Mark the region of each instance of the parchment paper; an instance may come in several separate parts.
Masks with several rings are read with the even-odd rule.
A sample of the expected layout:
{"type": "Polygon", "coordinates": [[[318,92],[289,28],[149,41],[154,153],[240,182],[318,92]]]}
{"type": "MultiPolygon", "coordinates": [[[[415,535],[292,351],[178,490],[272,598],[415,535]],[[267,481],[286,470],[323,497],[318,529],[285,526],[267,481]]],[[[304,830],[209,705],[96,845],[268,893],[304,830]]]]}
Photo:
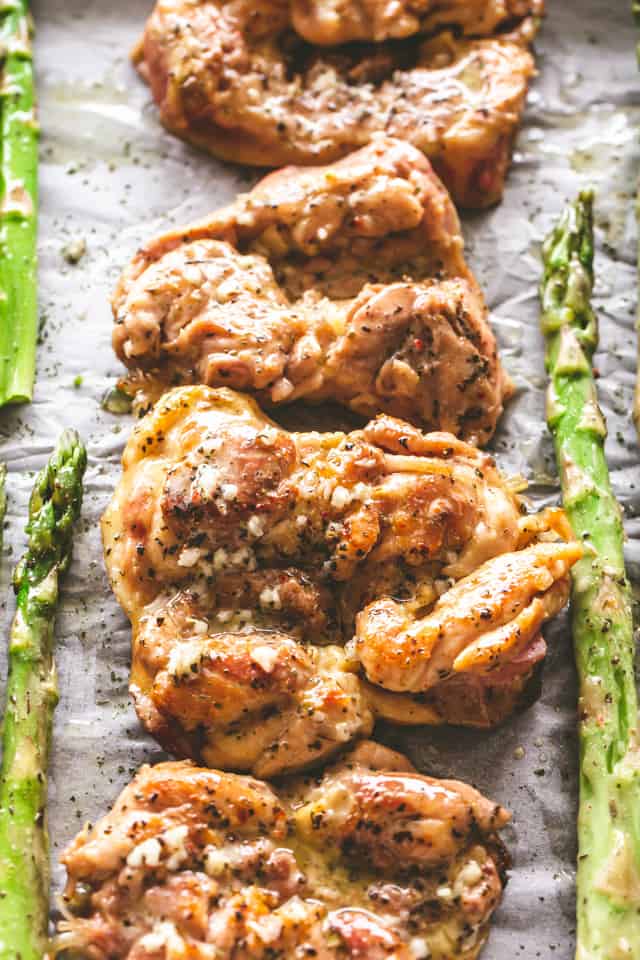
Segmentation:
{"type": "MultiPolygon", "coordinates": [[[[9,582],[11,564],[24,544],[22,529],[33,471],[42,465],[63,426],[76,426],[89,444],[86,502],[59,617],[57,658],[61,701],[56,713],[50,798],[50,821],[56,890],[65,881],[56,857],[83,824],[100,816],[142,762],[161,758],[159,750],[142,731],[127,698],[129,627],[107,587],[97,524],[118,476],[120,452],[133,421],[104,412],[99,401],[120,371],[110,346],[111,324],[108,295],[118,273],[142,240],[169,226],[207,213],[250,185],[255,174],[216,162],[175,141],[160,128],[146,88],[130,68],[127,55],[152,5],[150,0],[36,0],[37,56],[42,131],[40,277],[42,328],[37,387],[34,405],[0,413],[0,456],[9,466],[9,511],[0,581],[2,631],[6,635],[13,607],[9,582]],[[86,240],[87,252],[75,267],[65,260],[65,247],[86,240]]],[[[538,41],[540,77],[534,85],[503,204],[492,212],[465,219],[469,258],[486,290],[505,363],[519,386],[494,442],[501,467],[524,474],[531,482],[530,494],[538,506],[557,500],[552,450],[544,422],[544,372],[536,293],[539,244],[565,200],[589,183],[597,187],[598,252],[597,267],[602,349],[598,356],[600,397],[610,426],[608,449],[615,488],[625,509],[630,573],[640,578],[640,455],[630,417],[635,359],[635,229],[632,200],[639,158],[640,94],[634,54],[635,37],[626,0],[548,0],[549,14],[538,41]]],[[[574,872],[576,801],[575,682],[567,621],[563,617],[546,633],[550,648],[541,699],[525,713],[493,733],[384,729],[379,736],[409,753],[422,770],[469,780],[510,808],[515,817],[505,836],[515,860],[510,882],[484,957],[488,960],[570,959],[574,948],[574,872]]]]}

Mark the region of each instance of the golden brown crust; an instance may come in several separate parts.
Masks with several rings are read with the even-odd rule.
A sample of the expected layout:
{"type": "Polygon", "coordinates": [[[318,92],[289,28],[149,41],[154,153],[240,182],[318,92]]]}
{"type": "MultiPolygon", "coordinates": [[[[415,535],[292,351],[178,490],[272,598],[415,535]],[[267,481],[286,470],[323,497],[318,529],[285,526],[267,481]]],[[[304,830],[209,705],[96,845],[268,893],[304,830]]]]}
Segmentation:
{"type": "Polygon", "coordinates": [[[335,45],[355,42],[380,42],[391,39],[402,39],[418,34],[427,34],[444,27],[454,27],[464,35],[473,37],[488,36],[531,17],[541,17],[544,12],[544,0],[291,0],[291,19],[294,31],[310,43],[321,45],[335,45]]]}
{"type": "Polygon", "coordinates": [[[259,166],[329,163],[368,143],[375,134],[384,133],[410,141],[429,157],[460,206],[485,207],[500,200],[513,141],[524,105],[528,81],[534,71],[533,59],[524,46],[535,32],[534,19],[526,16],[515,33],[480,39],[459,39],[446,31],[423,40],[413,37],[363,48],[342,47],[325,53],[309,47],[292,31],[287,0],[268,0],[257,7],[248,0],[194,2],[190,0],[158,0],[134,57],[142,75],[149,82],[164,124],[174,133],[227,160],[259,166]]]}
{"type": "Polygon", "coordinates": [[[491,916],[501,897],[508,857],[497,834],[510,818],[506,811],[464,783],[418,775],[406,758],[375,743],[364,742],[319,778],[292,780],[276,792],[260,781],[176,762],[144,767],[95,827],[82,830],[62,857],[68,876],[55,950],[98,960],[168,960],[176,956],[202,960],[288,960],[295,956],[311,956],[327,960],[411,960],[426,955],[433,960],[475,960],[485,940],[491,916]]]}
{"type": "Polygon", "coordinates": [[[355,154],[326,168],[289,168],[270,175],[234,204],[197,223],[154,239],[138,252],[114,292],[114,348],[132,372],[127,389],[137,390],[143,402],[171,384],[199,382],[251,392],[266,406],[301,400],[312,403],[334,400],[367,417],[382,411],[413,421],[425,429],[443,429],[483,445],[492,435],[511,386],[500,364],[482,293],[464,260],[459,221],[448,195],[422,155],[409,145],[384,137],[355,154]]]}
{"type": "Polygon", "coordinates": [[[124,474],[103,520],[105,559],[113,587],[133,626],[132,691],[141,720],[166,748],[216,766],[270,776],[316,764],[372,729],[376,714],[406,723],[454,722],[487,727],[501,720],[520,703],[546,649],[539,630],[566,602],[568,570],[582,553],[576,542],[548,541],[558,529],[566,537],[558,512],[522,518],[520,501],[488,455],[446,433],[426,433],[385,415],[351,434],[290,433],[272,423],[251,400],[233,392],[200,387],[176,388],[137,426],[123,456],[124,474]]]}

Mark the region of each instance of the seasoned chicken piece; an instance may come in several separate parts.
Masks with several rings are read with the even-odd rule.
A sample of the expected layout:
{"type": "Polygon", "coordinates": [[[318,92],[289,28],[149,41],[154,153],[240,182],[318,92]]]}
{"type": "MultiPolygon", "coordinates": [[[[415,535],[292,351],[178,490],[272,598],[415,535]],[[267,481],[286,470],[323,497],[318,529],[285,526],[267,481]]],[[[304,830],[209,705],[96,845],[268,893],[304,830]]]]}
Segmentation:
{"type": "Polygon", "coordinates": [[[114,348],[132,372],[129,390],[141,389],[145,401],[171,384],[200,382],[252,392],[268,406],[301,399],[315,403],[333,399],[368,417],[383,410],[429,429],[445,429],[479,444],[489,441],[511,386],[500,366],[482,295],[464,260],[459,222],[446,192],[419,151],[387,138],[330,167],[311,170],[289,169],[273,174],[231,206],[190,227],[165,234],[138,252],[114,293],[114,348]]]}
{"type": "Polygon", "coordinates": [[[278,616],[264,618],[265,627],[253,626],[251,620],[259,619],[267,603],[276,604],[289,585],[284,577],[276,577],[274,588],[264,587],[254,602],[258,610],[242,609],[226,619],[231,611],[225,608],[207,619],[197,620],[208,632],[194,635],[194,620],[200,616],[200,607],[188,602],[192,596],[179,593],[172,603],[143,618],[135,636],[131,688],[138,713],[145,726],[163,745],[177,755],[197,757],[211,766],[252,771],[264,777],[304,767],[334,753],[346,743],[373,730],[374,717],[356,671],[340,645],[304,645],[294,632],[277,631],[278,616]],[[183,606],[183,620],[176,613],[176,606],[183,606]]]}
{"type": "Polygon", "coordinates": [[[272,423],[250,399],[232,392],[198,386],[173,389],[135,429],[123,455],[124,474],[102,522],[106,564],[116,595],[133,624],[132,692],[141,721],[168,750],[209,764],[269,776],[315,764],[355,738],[370,734],[376,715],[407,723],[456,722],[487,727],[505,718],[524,698],[536,664],[546,652],[539,628],[567,602],[569,568],[582,555],[560,510],[532,518],[523,516],[521,501],[487,455],[446,433],[425,434],[398,419],[382,416],[353,433],[290,433],[272,423]]]}
{"type": "MultiPolygon", "coordinates": [[[[295,34],[295,23],[316,33],[327,29],[315,17],[301,17],[301,4],[291,6],[284,0],[172,0],[158,0],[133,57],[142,77],[149,83],[163,123],[170,131],[225,159],[263,167],[295,163],[306,165],[331,162],[366,144],[382,133],[410,142],[429,158],[459,206],[479,208],[499,202],[534,63],[527,46],[535,34],[537,19],[526,16],[514,32],[480,39],[459,38],[449,31],[374,44],[317,49],[295,34]]],[[[342,21],[338,30],[357,35],[370,31],[394,31],[384,14],[361,28],[357,20],[342,21]]],[[[469,25],[481,4],[446,3],[458,8],[457,21],[469,25]]],[[[488,0],[484,4],[487,28],[502,5],[488,0]]],[[[514,4],[513,11],[540,11],[541,2],[514,4]]],[[[392,18],[399,31],[407,31],[407,18],[392,18]]],[[[410,9],[404,1],[386,7],[410,9]]]]}
{"type": "Polygon", "coordinates": [[[418,33],[426,33],[443,26],[454,26],[469,36],[488,36],[507,25],[513,24],[532,16],[541,16],[544,12],[544,0],[291,0],[291,20],[295,31],[310,43],[321,45],[335,45],[359,41],[380,41],[410,37],[418,33]]]}
{"type": "Polygon", "coordinates": [[[327,771],[315,787],[313,779],[302,804],[294,803],[297,830],[315,846],[326,849],[334,844],[344,850],[357,851],[376,869],[385,870],[400,862],[408,868],[417,863],[436,865],[445,863],[465,848],[476,827],[488,835],[506,823],[505,811],[483,797],[473,788],[456,781],[436,780],[418,775],[406,759],[371,741],[359,744],[349,755],[327,771]]]}
{"type": "Polygon", "coordinates": [[[582,554],[578,543],[537,543],[517,552],[504,554],[490,560],[449,589],[425,617],[416,617],[415,605],[384,599],[371,603],[356,618],[355,652],[369,680],[389,690],[414,693],[429,689],[450,676],[467,672],[480,676],[499,675],[502,669],[511,672],[513,660],[529,650],[544,655],[532,645],[539,637],[542,624],[563,609],[568,600],[566,572],[582,554]],[[417,665],[410,671],[405,670],[408,662],[417,665]]]}
{"type": "Polygon", "coordinates": [[[372,743],[363,743],[320,780],[290,782],[278,797],[264,782],[199,768],[186,762],[143,767],[106,816],[93,829],[85,828],[62,857],[68,876],[55,953],[100,960],[289,960],[313,956],[322,960],[417,960],[475,960],[487,937],[490,918],[501,897],[508,859],[497,833],[510,819],[506,811],[463,783],[420,776],[402,756],[372,743]]]}

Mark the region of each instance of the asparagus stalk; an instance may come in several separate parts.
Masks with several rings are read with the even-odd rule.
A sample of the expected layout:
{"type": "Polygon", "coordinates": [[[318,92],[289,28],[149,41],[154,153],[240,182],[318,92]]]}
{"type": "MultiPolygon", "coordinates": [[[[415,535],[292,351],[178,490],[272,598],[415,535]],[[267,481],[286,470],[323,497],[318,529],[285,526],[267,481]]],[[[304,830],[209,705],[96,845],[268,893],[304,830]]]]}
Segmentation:
{"type": "Polygon", "coordinates": [[[17,596],[17,609],[10,632],[6,714],[4,720],[2,765],[0,769],[0,960],[41,960],[47,950],[49,887],[48,838],[46,824],[47,771],[52,719],[57,700],[55,667],[53,659],[54,624],[61,575],[66,571],[71,557],[73,525],[80,511],[86,451],[76,432],[66,430],[46,467],[37,477],[30,500],[27,550],[14,571],[14,586],[17,596]]]}
{"type": "Polygon", "coordinates": [[[0,0],[0,58],[3,62],[2,79],[0,86],[0,405],[31,400],[33,391],[38,320],[37,309],[37,262],[36,257],[37,215],[38,128],[35,115],[35,96],[30,23],[27,0],[0,0]]]}
{"type": "Polygon", "coordinates": [[[547,421],[554,438],[565,509],[575,533],[585,544],[585,556],[572,570],[572,609],[574,646],[580,686],[580,801],[578,823],[577,917],[577,960],[619,960],[636,957],[640,938],[640,755],[637,744],[637,699],[634,678],[634,649],[631,598],[624,565],[622,515],[611,488],[604,450],[606,426],[598,404],[591,362],[598,341],[597,322],[590,303],[593,284],[593,193],[583,192],[575,203],[568,207],[543,246],[544,275],[541,288],[542,326],[547,348],[546,363],[550,378],[547,406],[547,421]]]}

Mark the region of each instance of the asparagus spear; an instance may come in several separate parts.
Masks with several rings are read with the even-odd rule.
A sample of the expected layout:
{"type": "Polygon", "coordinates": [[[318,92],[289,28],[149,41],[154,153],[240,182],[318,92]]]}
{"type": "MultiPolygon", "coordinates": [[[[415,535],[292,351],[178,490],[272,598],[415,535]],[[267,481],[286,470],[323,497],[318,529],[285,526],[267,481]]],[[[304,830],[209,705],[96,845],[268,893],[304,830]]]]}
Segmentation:
{"type": "Polygon", "coordinates": [[[636,957],[640,936],[640,756],[637,745],[637,699],[634,678],[634,648],[631,600],[623,559],[623,530],[619,506],[612,492],[604,451],[606,426],[598,404],[591,363],[598,339],[597,322],[590,303],[593,284],[593,193],[584,191],[573,205],[569,206],[543,246],[544,274],[541,289],[542,327],[547,347],[546,363],[550,378],[547,406],[547,421],[554,438],[565,509],[575,533],[585,544],[585,555],[572,572],[573,633],[580,688],[580,801],[578,826],[577,921],[577,960],[618,960],[636,957]]]}
{"type": "Polygon", "coordinates": [[[48,922],[48,839],[46,829],[47,770],[52,717],[58,699],[53,655],[54,621],[59,592],[60,576],[66,571],[71,557],[73,525],[80,511],[86,451],[76,432],[66,430],[46,467],[38,476],[30,499],[27,550],[14,571],[14,586],[17,596],[17,609],[10,633],[7,702],[4,724],[2,765],[0,769],[0,960],[41,960],[46,950],[48,922]]]}
{"type": "Polygon", "coordinates": [[[36,259],[37,209],[38,130],[35,114],[35,100],[30,21],[27,0],[0,0],[0,60],[4,60],[0,90],[0,404],[32,400],[37,334],[37,263],[36,259]]]}

